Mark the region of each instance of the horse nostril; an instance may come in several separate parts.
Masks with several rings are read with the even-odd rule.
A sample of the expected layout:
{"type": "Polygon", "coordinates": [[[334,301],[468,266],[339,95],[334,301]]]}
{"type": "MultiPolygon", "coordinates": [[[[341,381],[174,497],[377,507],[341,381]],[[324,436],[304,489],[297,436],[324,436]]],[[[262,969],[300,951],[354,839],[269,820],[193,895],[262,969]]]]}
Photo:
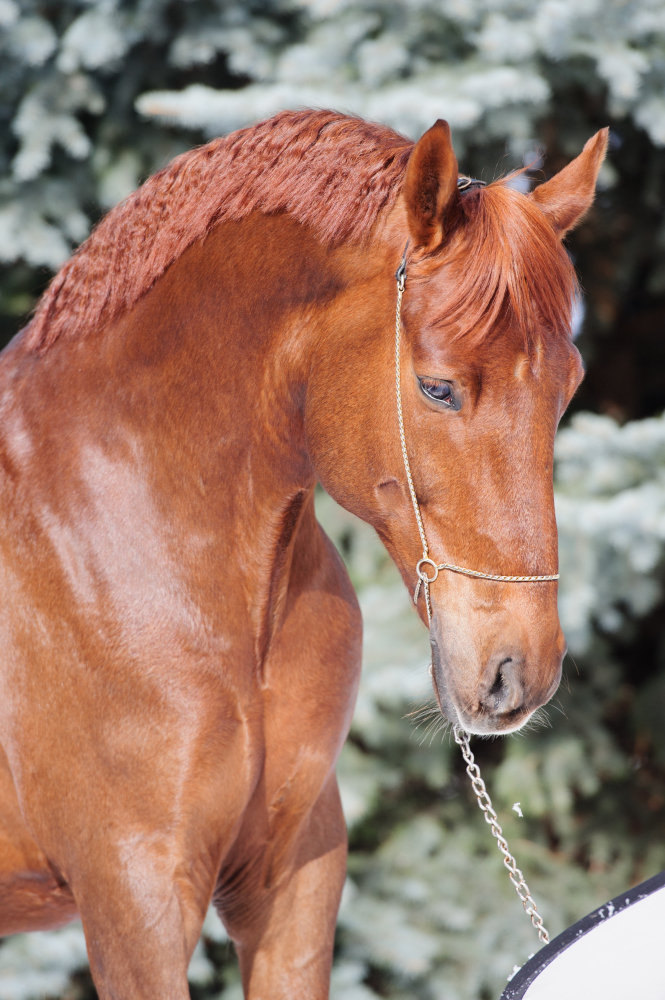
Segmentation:
{"type": "Polygon", "coordinates": [[[488,692],[489,696],[494,697],[499,697],[504,687],[504,681],[503,666],[511,662],[511,658],[506,658],[499,666],[493,683],[488,692]]]}
{"type": "Polygon", "coordinates": [[[522,665],[521,659],[508,656],[502,656],[495,670],[490,672],[491,683],[481,703],[484,709],[494,714],[504,715],[515,712],[523,706],[524,698],[524,692],[521,679],[522,665]]]}

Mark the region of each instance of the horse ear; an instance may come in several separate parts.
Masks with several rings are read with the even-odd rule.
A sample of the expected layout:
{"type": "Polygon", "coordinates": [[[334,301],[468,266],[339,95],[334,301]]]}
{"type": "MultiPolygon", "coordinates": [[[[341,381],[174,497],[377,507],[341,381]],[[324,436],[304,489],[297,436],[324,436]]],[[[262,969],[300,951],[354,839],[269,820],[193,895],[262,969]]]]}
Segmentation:
{"type": "Polygon", "coordinates": [[[403,188],[410,234],[416,246],[432,251],[442,242],[444,231],[444,219],[446,210],[457,197],[458,164],[452,146],[449,124],[442,120],[438,120],[415,145],[409,159],[403,188]]]}
{"type": "Polygon", "coordinates": [[[551,179],[538,187],[530,195],[546,215],[561,238],[579,222],[593,202],[597,177],[607,149],[609,134],[609,128],[604,128],[587,141],[582,152],[570,163],[551,179]]]}

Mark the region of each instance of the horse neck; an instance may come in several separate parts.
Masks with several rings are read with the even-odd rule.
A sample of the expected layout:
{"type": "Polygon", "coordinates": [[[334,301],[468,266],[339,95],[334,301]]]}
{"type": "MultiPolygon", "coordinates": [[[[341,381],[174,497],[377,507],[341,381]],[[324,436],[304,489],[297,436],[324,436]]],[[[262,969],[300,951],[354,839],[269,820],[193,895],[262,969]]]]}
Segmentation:
{"type": "MultiPolygon", "coordinates": [[[[314,518],[312,495],[317,473],[309,451],[303,412],[311,364],[334,364],[334,353],[344,349],[345,329],[335,312],[350,290],[368,279],[359,251],[329,251],[286,217],[253,216],[242,222],[220,224],[206,239],[192,246],[129,312],[106,329],[69,343],[57,343],[41,360],[51,372],[49,392],[56,390],[70,399],[87,397],[86,433],[105,441],[120,439],[142,456],[151,483],[186,532],[215,537],[216,557],[226,573],[245,584],[239,589],[251,598],[249,611],[257,656],[262,657],[294,571],[293,548],[302,544],[311,558],[298,564],[315,567],[325,548],[314,518]],[[196,512],[196,523],[185,524],[192,506],[196,512]]],[[[71,437],[68,427],[62,427],[62,438],[71,437]]]]}
{"type": "MultiPolygon", "coordinates": [[[[257,216],[242,222],[220,224],[208,237],[189,248],[139,303],[104,335],[104,352],[119,381],[133,385],[133,399],[146,398],[146,406],[159,415],[155,430],[162,437],[169,412],[177,413],[174,435],[187,441],[187,448],[205,476],[222,488],[225,509],[230,489],[243,497],[244,516],[264,498],[281,506],[286,496],[313,487],[314,475],[304,444],[300,406],[308,361],[306,305],[309,298],[315,307],[328,277],[309,253],[292,254],[287,221],[257,216]]],[[[142,414],[136,431],[142,436],[151,431],[142,414]]]]}
{"type": "MultiPolygon", "coordinates": [[[[177,412],[176,430],[213,480],[216,466],[227,488],[236,487],[247,515],[255,498],[264,497],[281,509],[286,498],[313,487],[316,474],[303,423],[304,401],[313,364],[336,368],[340,354],[372,349],[352,328],[367,329],[361,312],[350,322],[349,312],[367,304],[366,287],[378,274],[387,275],[387,309],[393,297],[391,263],[383,266],[380,250],[389,253],[384,240],[371,248],[344,247],[331,251],[312,237],[306,229],[284,216],[269,217],[256,214],[240,222],[221,224],[205,239],[191,247],[131,311],[103,335],[103,358],[124,386],[132,385],[132,399],[145,399],[144,408],[159,414],[155,430],[161,438],[169,412],[177,412]]],[[[136,432],[144,436],[150,426],[141,412],[136,432]]]]}

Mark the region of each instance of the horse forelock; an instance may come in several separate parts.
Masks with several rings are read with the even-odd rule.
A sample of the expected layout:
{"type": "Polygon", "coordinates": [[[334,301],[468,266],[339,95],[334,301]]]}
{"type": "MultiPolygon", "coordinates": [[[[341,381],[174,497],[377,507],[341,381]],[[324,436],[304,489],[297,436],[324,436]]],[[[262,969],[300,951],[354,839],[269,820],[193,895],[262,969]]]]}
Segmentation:
{"type": "Polygon", "coordinates": [[[239,221],[255,211],[271,214],[285,212],[312,229],[325,245],[366,238],[381,211],[395,200],[413,143],[386,127],[328,111],[287,112],[181,155],[110,212],[55,277],[40,301],[26,333],[28,347],[43,351],[61,337],[74,338],[104,326],[131,308],[182,253],[223,221],[239,221]]]}
{"type": "Polygon", "coordinates": [[[543,338],[571,336],[572,305],[578,292],[577,278],[567,252],[536,203],[506,183],[507,177],[461,197],[461,218],[438,255],[448,270],[447,295],[439,304],[431,322],[452,332],[454,339],[463,338],[477,347],[507,324],[516,331],[529,355],[543,338]]]}

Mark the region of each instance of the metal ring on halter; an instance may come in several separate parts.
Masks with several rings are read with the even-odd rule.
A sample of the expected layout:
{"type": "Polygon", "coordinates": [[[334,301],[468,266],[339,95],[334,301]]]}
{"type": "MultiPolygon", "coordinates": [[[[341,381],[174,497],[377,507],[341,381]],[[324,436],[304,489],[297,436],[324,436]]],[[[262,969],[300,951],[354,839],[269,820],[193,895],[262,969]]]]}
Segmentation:
{"type": "Polygon", "coordinates": [[[423,583],[431,584],[438,578],[440,568],[430,557],[423,557],[417,562],[416,569],[417,574],[423,583]],[[433,571],[433,574],[430,578],[425,571],[420,568],[425,564],[431,567],[433,571]]]}
{"type": "Polygon", "coordinates": [[[428,586],[438,578],[440,568],[430,557],[424,556],[418,562],[416,566],[416,571],[418,578],[414,591],[413,598],[413,602],[417,607],[421,586],[425,587],[428,618],[431,618],[431,613],[428,586]],[[423,564],[427,564],[432,567],[434,573],[430,578],[422,568],[423,564]]]}

